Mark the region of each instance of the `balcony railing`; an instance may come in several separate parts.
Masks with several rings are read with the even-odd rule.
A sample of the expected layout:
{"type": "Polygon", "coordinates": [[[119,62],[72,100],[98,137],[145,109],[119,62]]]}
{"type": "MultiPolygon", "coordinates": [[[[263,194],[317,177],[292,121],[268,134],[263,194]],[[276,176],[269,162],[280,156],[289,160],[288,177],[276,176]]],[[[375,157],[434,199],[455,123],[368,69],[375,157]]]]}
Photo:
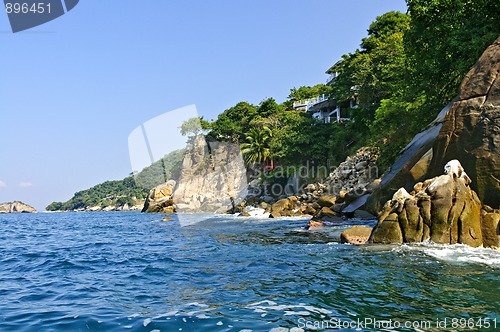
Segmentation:
{"type": "Polygon", "coordinates": [[[336,72],[333,73],[332,72],[328,78],[327,77],[326,83],[327,85],[331,83],[337,78],[339,74],[336,72]]]}
{"type": "Polygon", "coordinates": [[[305,107],[306,111],[307,111],[313,106],[326,101],[328,100],[328,95],[327,97],[324,93],[323,95],[308,99],[296,101],[293,104],[293,108],[296,109],[303,107],[305,107]]]}

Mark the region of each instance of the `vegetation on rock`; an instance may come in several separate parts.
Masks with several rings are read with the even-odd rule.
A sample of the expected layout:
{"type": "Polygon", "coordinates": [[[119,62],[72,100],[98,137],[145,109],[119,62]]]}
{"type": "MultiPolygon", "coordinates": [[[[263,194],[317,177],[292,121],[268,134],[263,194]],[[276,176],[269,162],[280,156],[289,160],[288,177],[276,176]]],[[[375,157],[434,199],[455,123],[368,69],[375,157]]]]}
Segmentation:
{"type": "MultiPolygon", "coordinates": [[[[459,84],[482,52],[500,33],[500,2],[496,0],[407,0],[408,13],[390,12],[379,16],[369,27],[367,37],[362,39],[359,49],[345,55],[328,70],[337,75],[330,85],[303,86],[291,89],[287,100],[279,104],[274,98],[267,98],[257,105],[242,101],[224,111],[211,123],[200,118],[190,119],[181,128],[182,134],[190,136],[203,132],[207,140],[239,143],[248,166],[257,163],[265,164],[264,181],[286,181],[298,166],[314,167],[320,165],[329,169],[345,160],[347,156],[364,146],[379,146],[381,151],[377,163],[384,168],[392,164],[401,150],[415,134],[421,131],[455,95],[459,84]],[[306,112],[293,109],[293,102],[325,94],[340,107],[348,110],[351,121],[327,124],[316,119],[306,112]],[[276,175],[276,169],[287,172],[276,175]]],[[[110,204],[129,203],[132,198],[145,199],[150,189],[170,179],[177,179],[180,173],[183,151],[154,164],[136,176],[137,184],[132,177],[119,181],[110,181],[79,193],[66,203],[52,203],[47,210],[73,210],[95,205],[106,206],[110,204]]],[[[307,172],[314,175],[309,182],[320,182],[329,176],[328,172],[319,173],[307,172]]]]}
{"type": "Polygon", "coordinates": [[[144,201],[148,194],[150,189],[166,182],[167,179],[177,178],[180,173],[181,165],[184,154],[184,150],[175,150],[134,176],[129,176],[122,180],[108,181],[97,185],[89,189],[78,192],[67,202],[53,202],[45,209],[48,211],[63,211],[84,210],[90,208],[98,208],[102,209],[111,207],[115,207],[141,205],[144,201]]]}

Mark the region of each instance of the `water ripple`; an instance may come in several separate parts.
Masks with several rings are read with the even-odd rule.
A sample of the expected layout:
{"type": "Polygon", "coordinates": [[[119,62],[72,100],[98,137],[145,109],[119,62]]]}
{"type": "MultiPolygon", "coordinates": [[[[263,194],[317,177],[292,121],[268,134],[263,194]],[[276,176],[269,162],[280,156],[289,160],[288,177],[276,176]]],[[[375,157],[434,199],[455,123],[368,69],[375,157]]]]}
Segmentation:
{"type": "Polygon", "coordinates": [[[306,223],[304,219],[263,220],[256,218],[189,216],[194,222],[182,228],[176,219],[171,222],[158,222],[159,216],[134,213],[63,213],[59,214],[0,215],[0,331],[194,331],[288,331],[294,328],[299,331],[300,319],[323,321],[333,318],[346,321],[367,318],[406,320],[433,320],[456,317],[500,319],[498,313],[499,301],[499,251],[458,246],[415,245],[411,246],[351,246],[338,244],[339,234],[349,223],[318,231],[303,231],[302,226],[306,223]]]}

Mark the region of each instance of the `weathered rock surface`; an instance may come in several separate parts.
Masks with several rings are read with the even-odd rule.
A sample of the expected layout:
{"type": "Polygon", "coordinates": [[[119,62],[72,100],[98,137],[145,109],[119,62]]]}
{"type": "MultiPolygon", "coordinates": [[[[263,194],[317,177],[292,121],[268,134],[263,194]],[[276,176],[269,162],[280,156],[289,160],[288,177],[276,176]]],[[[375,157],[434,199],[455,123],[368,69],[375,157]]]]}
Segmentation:
{"type": "Polygon", "coordinates": [[[271,205],[270,216],[272,218],[286,217],[293,216],[299,216],[303,214],[304,210],[297,196],[289,196],[291,197],[280,199],[275,203],[271,205]]]}
{"type": "Polygon", "coordinates": [[[442,128],[433,147],[434,155],[430,165],[431,172],[435,174],[443,167],[446,160],[456,159],[460,158],[472,181],[471,187],[475,190],[483,203],[496,207],[500,207],[500,36],[483,54],[479,60],[466,76],[461,85],[458,100],[454,103],[444,119],[442,128]]]}
{"type": "Polygon", "coordinates": [[[247,194],[246,171],[238,144],[218,142],[207,142],[203,135],[194,137],[190,146],[185,152],[180,176],[177,182],[171,180],[151,190],[144,205],[143,212],[158,212],[171,213],[176,212],[185,213],[194,212],[225,213],[234,209],[247,194]]]}
{"type": "Polygon", "coordinates": [[[475,65],[466,76],[461,85],[457,98],[444,108],[433,122],[422,132],[416,135],[412,141],[403,149],[399,158],[392,166],[390,172],[385,174],[380,185],[371,195],[367,203],[367,209],[374,214],[382,208],[382,204],[390,198],[396,190],[402,187],[410,192],[416,183],[425,179],[434,177],[441,173],[444,165],[448,160],[457,159],[461,160],[472,181],[471,188],[475,190],[483,203],[496,207],[500,204],[500,38],[498,38],[492,45],[488,47],[475,65]]]}
{"type": "Polygon", "coordinates": [[[372,227],[362,226],[357,225],[359,226],[354,226],[346,230],[341,233],[341,243],[354,244],[358,245],[367,243],[370,237],[372,231],[372,227]]]}
{"type": "Polygon", "coordinates": [[[173,191],[175,187],[176,183],[174,180],[169,180],[169,181],[154,188],[150,192],[145,202],[142,212],[153,213],[158,212],[171,213],[175,212],[175,208],[174,201],[172,197],[173,191]]]}
{"type": "Polygon", "coordinates": [[[335,169],[324,183],[317,186],[324,189],[319,193],[337,197],[330,203],[340,203],[344,202],[348,204],[360,197],[372,191],[376,185],[373,184],[379,177],[378,167],[376,166],[376,162],[379,156],[379,149],[371,147],[366,147],[358,150],[354,155],[350,156],[335,169]]]}
{"type": "Polygon", "coordinates": [[[236,212],[235,208],[247,195],[246,169],[239,145],[225,142],[208,142],[200,135],[194,138],[193,146],[187,150],[183,162],[180,178],[173,194],[174,201],[178,212],[204,212],[217,213],[236,212]]]}
{"type": "MultiPolygon", "coordinates": [[[[290,179],[286,187],[291,186],[293,194],[287,192],[273,203],[276,198],[261,194],[269,191],[259,187],[259,179],[251,180],[249,186],[254,189],[249,191],[255,195],[250,197],[237,207],[238,212],[242,212],[245,206],[260,206],[270,213],[270,218],[307,215],[314,216],[316,222],[320,220],[334,222],[343,221],[342,217],[344,208],[364,195],[371,192],[378,184],[378,171],[376,165],[380,149],[372,147],[366,147],[358,150],[354,155],[350,156],[333,171],[329,175],[325,181],[318,183],[299,184],[299,179],[290,179]]],[[[364,203],[350,210],[349,215],[354,216],[355,210],[363,207],[364,203]]]]}
{"type": "Polygon", "coordinates": [[[373,230],[370,240],[373,243],[409,243],[427,241],[443,244],[454,244],[461,243],[476,247],[481,246],[498,247],[498,213],[493,210],[489,212],[481,212],[482,205],[476,193],[469,187],[470,179],[458,161],[453,159],[445,167],[445,174],[416,184],[413,191],[409,193],[402,187],[393,195],[392,199],[386,202],[383,209],[379,215],[379,221],[373,230]]]}
{"type": "Polygon", "coordinates": [[[0,204],[0,213],[31,213],[36,212],[36,209],[26,204],[19,201],[14,201],[16,202],[4,203],[0,204]]]}

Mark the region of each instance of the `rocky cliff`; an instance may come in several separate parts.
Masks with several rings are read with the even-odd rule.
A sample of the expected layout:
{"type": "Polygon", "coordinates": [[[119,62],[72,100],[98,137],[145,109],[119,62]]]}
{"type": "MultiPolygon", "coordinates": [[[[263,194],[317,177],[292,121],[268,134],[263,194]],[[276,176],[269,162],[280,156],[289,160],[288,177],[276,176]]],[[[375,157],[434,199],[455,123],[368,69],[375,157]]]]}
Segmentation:
{"type": "Polygon", "coordinates": [[[433,156],[428,170],[429,175],[437,175],[448,160],[460,159],[472,180],[471,188],[475,190],[484,204],[500,208],[500,54],[500,36],[484,53],[479,60],[466,76],[461,85],[458,99],[451,107],[445,117],[437,139],[433,146],[433,156]]]}
{"type": "Polygon", "coordinates": [[[418,134],[402,151],[400,157],[392,166],[390,172],[384,175],[379,187],[374,191],[368,200],[367,207],[373,213],[379,212],[384,204],[401,186],[410,192],[416,183],[440,174],[446,162],[453,159],[460,159],[472,180],[471,187],[478,195],[483,203],[495,207],[500,207],[500,81],[499,77],[500,67],[500,38],[498,38],[483,54],[475,65],[466,76],[461,85],[457,98],[444,108],[426,130],[418,134]]]}
{"type": "Polygon", "coordinates": [[[26,204],[19,201],[14,201],[16,202],[4,203],[0,204],[0,213],[31,213],[36,212],[36,209],[26,204]]]}
{"type": "Polygon", "coordinates": [[[247,195],[246,170],[239,145],[225,142],[207,142],[203,135],[193,137],[191,145],[185,152],[180,176],[177,182],[170,181],[155,188],[151,191],[146,201],[143,212],[164,212],[169,213],[176,212],[185,213],[194,212],[225,213],[234,209],[247,195]]]}

